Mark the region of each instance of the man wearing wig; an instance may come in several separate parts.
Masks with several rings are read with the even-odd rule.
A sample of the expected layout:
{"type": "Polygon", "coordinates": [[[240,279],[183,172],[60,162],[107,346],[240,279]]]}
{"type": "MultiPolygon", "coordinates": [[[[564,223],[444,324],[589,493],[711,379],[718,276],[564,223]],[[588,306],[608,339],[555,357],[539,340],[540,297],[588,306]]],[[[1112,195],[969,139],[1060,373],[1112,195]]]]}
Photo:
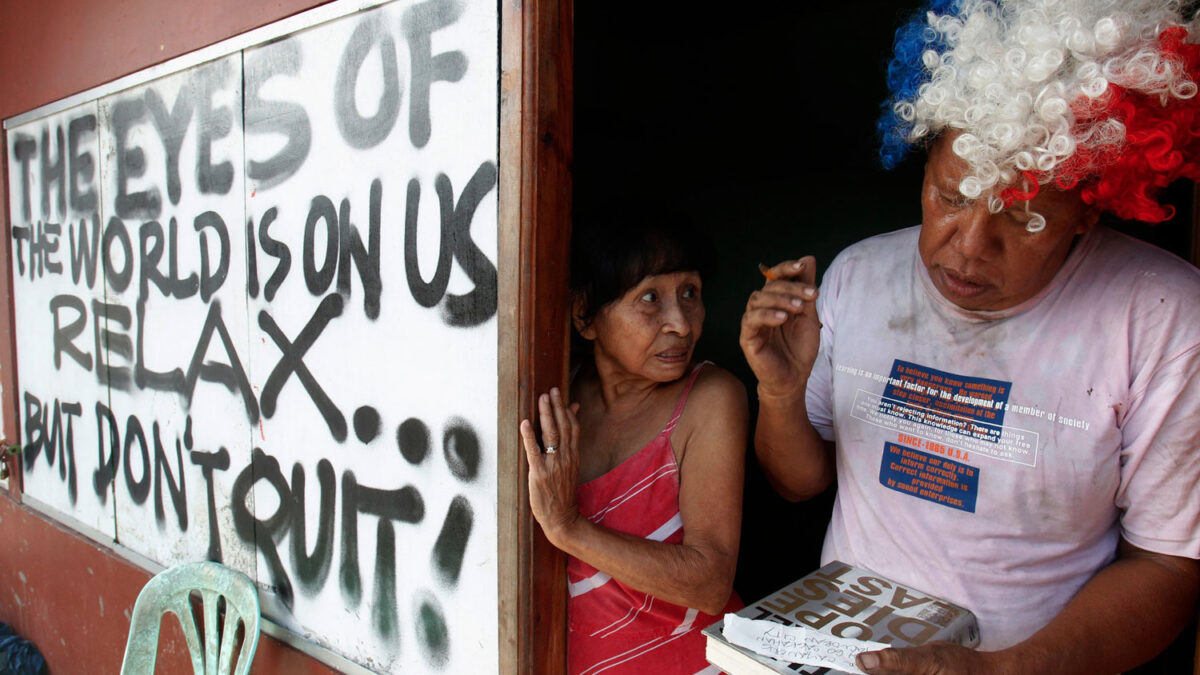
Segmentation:
{"type": "Polygon", "coordinates": [[[837,497],[821,557],[853,563],[971,608],[980,619],[980,649],[940,644],[866,652],[857,658],[867,673],[1114,673],[1148,661],[1167,646],[1194,613],[1200,576],[1200,272],[1173,256],[1096,224],[1102,212],[1154,223],[1174,215],[1155,200],[1158,190],[1179,177],[1200,180],[1200,27],[1168,0],[935,0],[897,35],[881,132],[884,164],[895,165],[913,145],[926,152],[921,226],[881,235],[848,248],[828,267],[818,294],[812,257],[778,263],[748,302],[739,341],[758,380],[757,456],[777,490],[790,499],[807,499],[837,481],[837,497]]]}

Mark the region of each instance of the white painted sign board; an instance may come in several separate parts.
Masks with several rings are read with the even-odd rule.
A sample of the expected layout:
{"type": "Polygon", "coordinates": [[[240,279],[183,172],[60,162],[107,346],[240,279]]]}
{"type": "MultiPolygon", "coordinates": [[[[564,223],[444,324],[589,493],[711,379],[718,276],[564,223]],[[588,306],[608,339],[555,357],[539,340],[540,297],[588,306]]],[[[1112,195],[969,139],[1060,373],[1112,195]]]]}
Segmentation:
{"type": "Polygon", "coordinates": [[[228,53],[9,127],[7,151],[20,398],[18,409],[27,496],[164,566],[208,557],[236,567],[259,581],[268,618],[350,660],[379,672],[494,672],[498,669],[496,536],[498,20],[496,4],[455,0],[398,0],[228,53]]]}

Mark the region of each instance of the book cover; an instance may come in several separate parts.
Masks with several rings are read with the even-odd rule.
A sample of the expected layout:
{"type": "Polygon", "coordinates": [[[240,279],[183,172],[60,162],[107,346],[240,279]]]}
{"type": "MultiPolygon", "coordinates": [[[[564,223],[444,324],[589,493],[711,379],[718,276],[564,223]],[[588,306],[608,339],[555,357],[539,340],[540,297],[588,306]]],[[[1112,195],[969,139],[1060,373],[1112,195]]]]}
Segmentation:
{"type": "MultiPolygon", "coordinates": [[[[838,561],[832,562],[736,612],[744,618],[773,621],[785,625],[801,625],[840,637],[874,641],[897,647],[913,646],[936,640],[946,640],[972,648],[980,644],[976,617],[967,609],[861,568],[838,561]]],[[[841,675],[840,670],[786,663],[756,654],[726,641],[723,636],[723,620],[705,628],[707,660],[730,674],[841,675]]]]}

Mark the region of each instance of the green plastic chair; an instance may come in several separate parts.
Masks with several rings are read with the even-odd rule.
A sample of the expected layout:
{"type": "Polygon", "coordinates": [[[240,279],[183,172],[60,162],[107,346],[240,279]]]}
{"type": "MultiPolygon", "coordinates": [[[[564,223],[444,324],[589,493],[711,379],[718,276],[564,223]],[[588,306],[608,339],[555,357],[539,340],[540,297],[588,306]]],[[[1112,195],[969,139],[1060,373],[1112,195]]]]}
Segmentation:
{"type": "Polygon", "coordinates": [[[260,602],[254,583],[245,575],[231,568],[211,561],[177,565],[156,575],[144,586],[135,603],[121,671],[121,675],[150,675],[155,669],[162,618],[168,612],[174,613],[181,624],[196,675],[247,675],[257,647],[260,629],[260,602]],[[234,662],[234,643],[241,644],[234,662]],[[218,628],[218,619],[223,610],[224,623],[218,628]],[[203,625],[203,637],[198,630],[198,625],[203,625]]]}

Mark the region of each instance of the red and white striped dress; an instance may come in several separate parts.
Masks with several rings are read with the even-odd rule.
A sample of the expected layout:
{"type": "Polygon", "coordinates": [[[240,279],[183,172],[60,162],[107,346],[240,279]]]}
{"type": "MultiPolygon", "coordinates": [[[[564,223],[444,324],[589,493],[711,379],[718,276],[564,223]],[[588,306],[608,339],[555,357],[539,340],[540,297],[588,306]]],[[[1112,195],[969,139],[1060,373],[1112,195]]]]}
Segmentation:
{"type": "MultiPolygon", "coordinates": [[[[656,675],[721,673],[705,661],[702,629],[720,617],[663,601],[629,587],[572,556],[568,562],[569,599],[568,604],[569,631],[568,644],[569,672],[573,675],[652,673],[656,675]]],[[[668,543],[682,543],[684,532],[679,506],[679,476],[671,437],[696,379],[704,363],[694,367],[673,414],[665,428],[644,448],[605,474],[578,486],[577,501],[581,513],[593,522],[610,529],[668,543]]],[[[743,605],[733,593],[725,611],[734,611],[743,605]]]]}

